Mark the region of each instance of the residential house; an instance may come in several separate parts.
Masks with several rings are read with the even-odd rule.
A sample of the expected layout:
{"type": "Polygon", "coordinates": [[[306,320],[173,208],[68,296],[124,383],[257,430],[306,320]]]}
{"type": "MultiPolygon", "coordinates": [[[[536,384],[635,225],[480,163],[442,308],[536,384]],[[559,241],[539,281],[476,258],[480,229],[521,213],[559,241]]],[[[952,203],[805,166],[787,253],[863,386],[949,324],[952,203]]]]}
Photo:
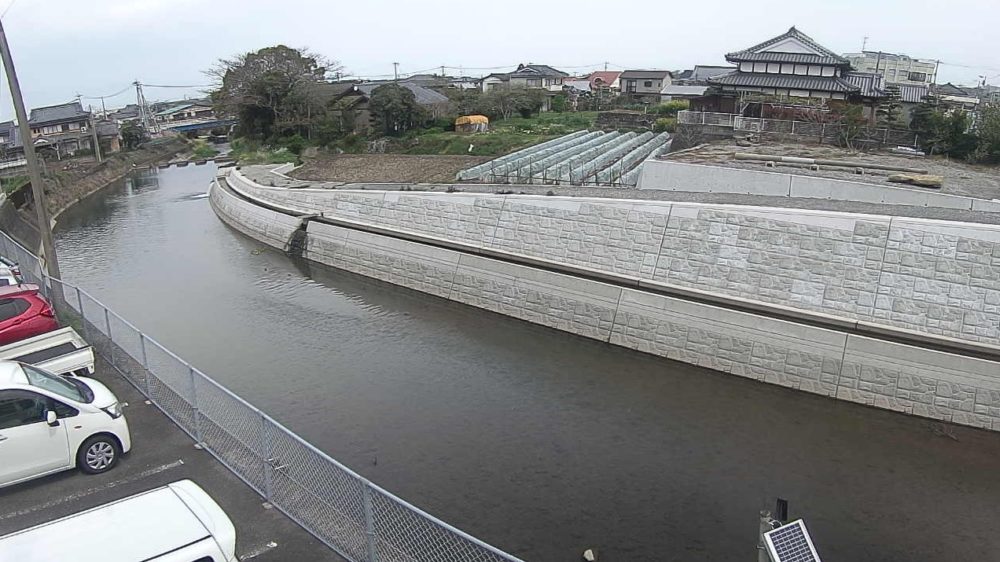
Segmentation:
{"type": "Polygon", "coordinates": [[[712,87],[707,95],[692,101],[692,110],[738,114],[750,117],[772,117],[775,112],[781,113],[790,110],[813,109],[821,112],[845,105],[849,99],[862,98],[867,99],[879,93],[871,87],[862,92],[863,77],[847,79],[852,70],[850,62],[793,27],[785,33],[748,48],[726,54],[727,61],[738,65],[735,71],[709,78],[708,82],[712,87]]]}
{"type": "Polygon", "coordinates": [[[594,71],[587,78],[591,85],[591,91],[598,91],[607,92],[620,90],[620,78],[621,72],[617,71],[594,71]]]}
{"type": "Polygon", "coordinates": [[[0,122],[0,160],[4,160],[12,158],[20,158],[23,153],[23,145],[21,142],[20,132],[16,124],[12,121],[0,122]]]}
{"type": "Polygon", "coordinates": [[[938,97],[941,103],[949,107],[963,110],[968,112],[975,111],[979,103],[979,99],[975,91],[948,83],[943,85],[935,85],[931,86],[931,92],[938,97]]]}
{"type": "Polygon", "coordinates": [[[92,134],[90,130],[91,114],[83,109],[79,101],[32,109],[30,113],[29,122],[34,145],[40,149],[51,149],[59,159],[66,155],[71,155],[80,150],[92,150],[92,134]]]}
{"type": "Polygon", "coordinates": [[[129,104],[122,108],[108,112],[107,119],[120,125],[126,123],[140,120],[141,116],[141,112],[140,107],[136,104],[129,104]]]}
{"type": "MultiPolygon", "coordinates": [[[[380,86],[393,83],[391,82],[373,82],[365,83],[345,82],[317,83],[313,94],[334,120],[338,121],[343,130],[348,130],[360,135],[367,135],[375,129],[375,117],[371,110],[370,101],[372,93],[380,86]]],[[[450,115],[450,100],[443,94],[413,83],[400,82],[399,85],[413,92],[416,103],[426,110],[431,117],[438,118],[450,115]]]]}
{"type": "Polygon", "coordinates": [[[548,111],[551,107],[551,98],[562,93],[565,80],[569,78],[569,74],[546,65],[528,64],[520,64],[515,71],[508,73],[494,73],[482,78],[482,88],[483,92],[519,90],[531,90],[540,91],[546,93],[541,110],[548,111]]]}
{"type": "Polygon", "coordinates": [[[896,86],[899,92],[901,111],[903,120],[908,124],[911,120],[914,109],[929,95],[931,90],[930,85],[926,84],[887,84],[887,86],[896,86]]]}
{"type": "Polygon", "coordinates": [[[861,72],[868,72],[882,75],[885,82],[903,84],[933,84],[936,79],[939,63],[935,60],[912,58],[906,55],[871,51],[864,51],[859,53],[850,53],[843,55],[851,64],[854,69],[861,72]]]}
{"type": "Polygon", "coordinates": [[[164,123],[168,123],[178,121],[186,121],[200,119],[215,119],[214,109],[211,103],[207,101],[197,100],[193,100],[176,104],[166,108],[154,114],[154,118],[157,122],[164,123]]]}
{"type": "Polygon", "coordinates": [[[670,85],[672,81],[672,75],[670,71],[662,70],[625,70],[619,77],[621,92],[630,101],[634,103],[659,103],[661,98],[661,92],[665,86],[670,85]]]}

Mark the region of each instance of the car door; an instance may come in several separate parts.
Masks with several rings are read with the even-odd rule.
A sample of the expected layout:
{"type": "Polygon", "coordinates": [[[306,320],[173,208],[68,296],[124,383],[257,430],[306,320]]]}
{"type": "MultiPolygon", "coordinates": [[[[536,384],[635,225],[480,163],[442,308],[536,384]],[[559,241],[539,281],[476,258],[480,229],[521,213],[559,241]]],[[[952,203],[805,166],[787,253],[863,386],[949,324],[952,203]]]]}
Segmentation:
{"type": "Polygon", "coordinates": [[[25,338],[22,334],[21,325],[26,319],[23,315],[30,307],[30,304],[24,299],[14,297],[0,299],[0,344],[10,343],[25,338]]]}
{"type": "Polygon", "coordinates": [[[17,389],[0,390],[0,476],[0,486],[70,467],[72,463],[65,421],[61,419],[56,427],[50,426],[45,421],[46,411],[53,406],[51,399],[38,393],[17,389]]]}

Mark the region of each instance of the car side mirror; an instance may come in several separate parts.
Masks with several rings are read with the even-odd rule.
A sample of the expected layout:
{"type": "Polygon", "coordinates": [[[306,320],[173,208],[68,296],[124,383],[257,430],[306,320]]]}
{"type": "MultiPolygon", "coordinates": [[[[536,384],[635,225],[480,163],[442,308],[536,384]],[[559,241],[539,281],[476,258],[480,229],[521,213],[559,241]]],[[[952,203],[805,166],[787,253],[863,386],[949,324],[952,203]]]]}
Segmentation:
{"type": "Polygon", "coordinates": [[[52,410],[46,410],[46,421],[49,426],[55,427],[59,425],[59,421],[58,421],[56,412],[52,410]]]}

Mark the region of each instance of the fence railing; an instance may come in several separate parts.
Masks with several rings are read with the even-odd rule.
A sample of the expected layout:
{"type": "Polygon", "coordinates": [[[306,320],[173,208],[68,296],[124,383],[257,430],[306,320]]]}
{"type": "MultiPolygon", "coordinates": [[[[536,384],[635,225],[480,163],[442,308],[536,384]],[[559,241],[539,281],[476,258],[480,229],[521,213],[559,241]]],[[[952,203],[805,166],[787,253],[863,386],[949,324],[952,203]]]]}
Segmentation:
{"type": "Polygon", "coordinates": [[[346,559],[356,562],[412,562],[421,561],[494,562],[521,562],[517,558],[479,540],[413,506],[342,465],[139,330],[135,326],[77,286],[46,276],[37,256],[0,231],[0,254],[17,262],[26,281],[39,285],[64,322],[74,326],[108,363],[200,445],[270,503],[346,559]]]}
{"type": "MultiPolygon", "coordinates": [[[[756,133],[770,133],[801,136],[814,138],[820,141],[837,139],[841,132],[842,124],[746,117],[734,114],[703,112],[685,110],[678,113],[678,124],[692,124],[715,125],[730,127],[737,131],[756,133]]],[[[877,144],[916,146],[918,141],[917,135],[912,131],[879,127],[863,129],[860,140],[877,144]]]]}

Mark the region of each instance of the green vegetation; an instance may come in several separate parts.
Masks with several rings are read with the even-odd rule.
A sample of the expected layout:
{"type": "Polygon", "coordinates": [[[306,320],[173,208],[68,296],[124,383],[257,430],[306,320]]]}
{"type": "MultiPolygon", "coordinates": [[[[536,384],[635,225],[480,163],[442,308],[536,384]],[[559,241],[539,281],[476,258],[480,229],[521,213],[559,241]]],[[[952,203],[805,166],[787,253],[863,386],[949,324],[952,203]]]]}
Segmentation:
{"type": "Polygon", "coordinates": [[[299,161],[298,155],[287,148],[266,146],[259,142],[241,138],[233,141],[231,155],[242,164],[278,164],[299,161]]]}
{"type": "Polygon", "coordinates": [[[545,112],[529,118],[515,117],[490,123],[490,132],[483,133],[465,134],[449,131],[444,131],[437,127],[413,132],[391,145],[388,150],[409,154],[427,154],[496,156],[504,154],[563,135],[592,127],[597,117],[597,112],[564,113],[545,112]]]}
{"type": "Polygon", "coordinates": [[[650,108],[650,113],[655,113],[664,117],[675,117],[679,111],[686,110],[689,108],[689,100],[673,100],[672,101],[661,103],[650,108]]]}
{"type": "MultiPolygon", "coordinates": [[[[921,149],[932,155],[938,154],[963,159],[975,159],[977,154],[985,155],[989,152],[985,145],[983,151],[979,150],[979,140],[974,131],[970,131],[970,118],[964,111],[947,108],[936,96],[928,96],[913,110],[910,127],[917,133],[921,149]]],[[[988,106],[984,113],[984,117],[980,126],[989,130],[991,120],[995,123],[1000,116],[994,110],[992,120],[988,106]]],[[[988,139],[985,144],[989,144],[988,139]]]]}
{"type": "Polygon", "coordinates": [[[144,128],[138,122],[132,121],[123,124],[120,130],[120,133],[124,150],[129,151],[137,149],[142,144],[148,141],[149,137],[144,128]]]}
{"type": "Polygon", "coordinates": [[[192,155],[198,159],[204,159],[211,158],[219,154],[220,152],[203,140],[195,140],[192,144],[192,155]]]}
{"type": "Polygon", "coordinates": [[[663,117],[656,119],[653,131],[657,133],[668,132],[674,132],[676,128],[676,117],[663,117]]]}
{"type": "Polygon", "coordinates": [[[22,175],[12,176],[13,177],[0,178],[0,187],[5,195],[9,195],[17,191],[30,183],[30,177],[22,175]]]}

